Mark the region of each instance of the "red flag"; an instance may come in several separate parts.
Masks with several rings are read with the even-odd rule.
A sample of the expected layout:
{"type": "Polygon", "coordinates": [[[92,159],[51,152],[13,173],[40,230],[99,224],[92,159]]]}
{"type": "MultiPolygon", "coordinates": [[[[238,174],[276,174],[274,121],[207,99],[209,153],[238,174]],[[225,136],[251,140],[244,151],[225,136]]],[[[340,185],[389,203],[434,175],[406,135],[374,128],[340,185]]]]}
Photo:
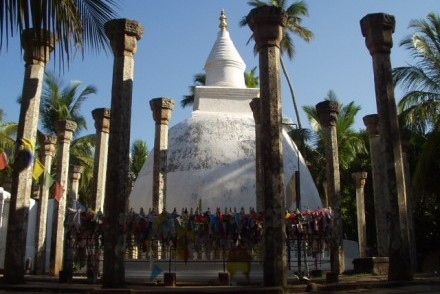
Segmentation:
{"type": "Polygon", "coordinates": [[[8,161],[7,156],[5,152],[1,152],[0,155],[0,170],[6,169],[8,166],[8,161]]]}
{"type": "Polygon", "coordinates": [[[55,189],[55,194],[54,198],[59,202],[63,194],[64,190],[63,186],[60,184],[62,183],[56,182],[55,189]]]}

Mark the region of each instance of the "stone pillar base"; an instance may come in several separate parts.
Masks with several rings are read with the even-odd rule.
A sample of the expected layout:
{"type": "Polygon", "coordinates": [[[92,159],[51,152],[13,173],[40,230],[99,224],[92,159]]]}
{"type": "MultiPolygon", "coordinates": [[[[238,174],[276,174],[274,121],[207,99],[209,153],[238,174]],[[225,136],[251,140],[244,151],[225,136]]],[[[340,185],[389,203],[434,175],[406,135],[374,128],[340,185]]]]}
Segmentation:
{"type": "Polygon", "coordinates": [[[377,275],[384,275],[388,274],[389,262],[389,258],[387,257],[369,257],[365,258],[357,258],[353,260],[354,270],[355,273],[369,273],[377,275]]]}
{"type": "Polygon", "coordinates": [[[230,279],[230,275],[229,272],[222,272],[218,273],[218,276],[220,285],[222,285],[229,286],[231,281],[230,279]]]}
{"type": "Polygon", "coordinates": [[[175,287],[176,285],[176,273],[164,273],[164,285],[167,286],[175,287]]]}
{"type": "Polygon", "coordinates": [[[338,283],[339,281],[339,274],[337,273],[330,272],[326,272],[326,282],[329,283],[338,283]]]}

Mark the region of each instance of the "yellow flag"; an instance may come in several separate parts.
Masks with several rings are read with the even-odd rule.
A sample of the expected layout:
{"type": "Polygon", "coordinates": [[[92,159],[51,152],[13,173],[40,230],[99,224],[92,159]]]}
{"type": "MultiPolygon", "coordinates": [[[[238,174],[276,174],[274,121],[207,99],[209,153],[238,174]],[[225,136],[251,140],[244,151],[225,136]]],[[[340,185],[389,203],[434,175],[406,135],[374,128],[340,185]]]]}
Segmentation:
{"type": "Polygon", "coordinates": [[[34,161],[33,173],[32,177],[33,175],[34,180],[38,180],[38,179],[43,173],[45,169],[44,165],[40,162],[38,158],[34,161]]]}

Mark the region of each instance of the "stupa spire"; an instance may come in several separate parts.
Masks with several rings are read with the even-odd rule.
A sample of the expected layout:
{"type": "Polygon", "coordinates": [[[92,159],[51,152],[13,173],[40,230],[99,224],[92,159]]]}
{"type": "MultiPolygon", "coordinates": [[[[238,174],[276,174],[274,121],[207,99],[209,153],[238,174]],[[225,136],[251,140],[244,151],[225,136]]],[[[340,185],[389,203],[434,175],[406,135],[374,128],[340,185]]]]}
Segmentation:
{"type": "Polygon", "coordinates": [[[228,25],[226,21],[227,19],[227,15],[226,17],[224,9],[222,9],[220,19],[219,17],[220,23],[219,27],[222,31],[227,29],[228,25]]]}
{"type": "Polygon", "coordinates": [[[224,87],[245,88],[244,73],[246,66],[243,60],[234,45],[227,29],[228,25],[226,21],[227,18],[223,9],[219,19],[221,24],[219,25],[220,31],[218,32],[217,39],[212,48],[205,65],[206,79],[206,86],[224,87]]]}

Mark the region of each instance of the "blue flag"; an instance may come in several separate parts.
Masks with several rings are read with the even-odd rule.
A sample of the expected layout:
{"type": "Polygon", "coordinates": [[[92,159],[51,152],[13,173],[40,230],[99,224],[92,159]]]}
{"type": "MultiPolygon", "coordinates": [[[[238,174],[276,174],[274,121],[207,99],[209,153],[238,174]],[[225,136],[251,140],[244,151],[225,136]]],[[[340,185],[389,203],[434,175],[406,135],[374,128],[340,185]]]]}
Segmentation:
{"type": "Polygon", "coordinates": [[[153,280],[162,272],[162,270],[158,265],[154,264],[151,271],[150,279],[153,280]]]}

